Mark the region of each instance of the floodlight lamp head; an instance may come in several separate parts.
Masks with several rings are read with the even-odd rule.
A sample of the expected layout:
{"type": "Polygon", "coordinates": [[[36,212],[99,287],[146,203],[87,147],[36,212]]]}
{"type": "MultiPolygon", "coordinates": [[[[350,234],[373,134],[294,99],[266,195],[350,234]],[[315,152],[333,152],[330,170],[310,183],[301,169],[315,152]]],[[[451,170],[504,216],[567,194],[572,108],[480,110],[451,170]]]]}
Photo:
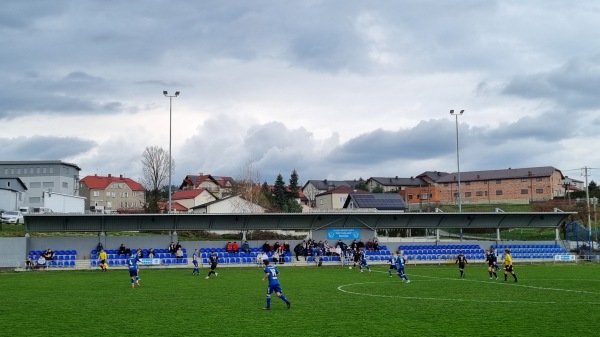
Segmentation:
{"type": "Polygon", "coordinates": [[[168,94],[168,92],[167,91],[163,91],[163,95],[167,96],[168,94]]]}
{"type": "Polygon", "coordinates": [[[175,94],[176,97],[179,96],[180,92],[178,91],[176,91],[175,94]]]}

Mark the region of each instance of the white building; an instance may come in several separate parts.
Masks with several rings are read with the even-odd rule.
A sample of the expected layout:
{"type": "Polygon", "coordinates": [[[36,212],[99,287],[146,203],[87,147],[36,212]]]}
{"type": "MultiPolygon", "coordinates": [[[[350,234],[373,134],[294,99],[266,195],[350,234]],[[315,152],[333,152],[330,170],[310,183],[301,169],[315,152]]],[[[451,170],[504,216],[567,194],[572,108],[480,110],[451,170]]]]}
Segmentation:
{"type": "Polygon", "coordinates": [[[81,168],[74,164],[64,162],[57,160],[49,160],[47,161],[0,161],[0,177],[7,178],[20,178],[27,188],[23,195],[23,202],[22,206],[33,207],[44,207],[43,200],[43,192],[52,192],[70,195],[78,195],[79,175],[81,168]]]}

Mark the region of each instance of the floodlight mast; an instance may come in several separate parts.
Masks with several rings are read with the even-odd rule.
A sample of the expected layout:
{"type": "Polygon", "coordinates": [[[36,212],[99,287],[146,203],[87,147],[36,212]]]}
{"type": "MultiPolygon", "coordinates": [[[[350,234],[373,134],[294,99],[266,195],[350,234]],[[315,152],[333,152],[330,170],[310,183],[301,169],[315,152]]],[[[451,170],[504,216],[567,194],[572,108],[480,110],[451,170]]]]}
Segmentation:
{"type": "Polygon", "coordinates": [[[176,91],[174,95],[169,95],[167,91],[163,91],[163,95],[169,98],[169,168],[168,191],[168,208],[167,213],[171,213],[172,209],[172,189],[171,185],[172,171],[172,141],[172,98],[179,96],[180,92],[176,91]]]}
{"type": "Polygon", "coordinates": [[[459,213],[463,212],[462,211],[461,187],[461,177],[460,168],[459,145],[459,139],[458,120],[458,116],[463,114],[465,110],[460,110],[460,112],[454,112],[454,110],[450,110],[450,114],[454,116],[455,116],[456,122],[456,145],[457,165],[457,169],[458,195],[457,204],[458,202],[459,213]]]}

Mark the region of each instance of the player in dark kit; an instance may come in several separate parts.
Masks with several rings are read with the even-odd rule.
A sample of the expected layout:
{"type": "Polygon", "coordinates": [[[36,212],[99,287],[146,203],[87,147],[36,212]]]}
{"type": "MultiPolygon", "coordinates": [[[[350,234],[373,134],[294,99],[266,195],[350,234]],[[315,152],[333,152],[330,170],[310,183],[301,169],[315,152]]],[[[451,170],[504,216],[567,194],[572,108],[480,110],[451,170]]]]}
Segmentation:
{"type": "Polygon", "coordinates": [[[209,258],[211,265],[208,275],[207,274],[206,279],[209,279],[211,274],[215,274],[215,278],[219,274],[215,272],[215,270],[219,262],[219,259],[216,252],[212,252],[209,258]]]}
{"type": "Polygon", "coordinates": [[[457,262],[459,266],[460,276],[462,278],[466,277],[465,276],[464,269],[466,264],[468,264],[468,262],[465,256],[462,252],[463,251],[459,251],[459,255],[458,253],[455,263],[456,264],[457,262]]]}
{"type": "Polygon", "coordinates": [[[490,280],[493,276],[497,281],[498,277],[496,272],[497,268],[497,258],[495,254],[494,253],[493,249],[486,251],[486,261],[488,265],[488,271],[490,280]]]}
{"type": "Polygon", "coordinates": [[[131,281],[131,287],[134,289],[135,285],[140,286],[138,272],[138,267],[137,263],[140,261],[138,256],[135,251],[133,251],[128,259],[127,264],[131,281]]]}

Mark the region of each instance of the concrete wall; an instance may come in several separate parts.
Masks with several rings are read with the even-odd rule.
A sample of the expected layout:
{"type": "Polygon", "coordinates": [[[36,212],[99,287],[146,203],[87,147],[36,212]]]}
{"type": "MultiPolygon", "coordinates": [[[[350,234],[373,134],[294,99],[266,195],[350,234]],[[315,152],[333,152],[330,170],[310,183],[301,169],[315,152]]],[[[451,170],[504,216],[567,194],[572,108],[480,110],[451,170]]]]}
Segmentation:
{"type": "Polygon", "coordinates": [[[0,238],[0,267],[16,267],[21,265],[24,263],[26,256],[26,238],[0,238]]]}

